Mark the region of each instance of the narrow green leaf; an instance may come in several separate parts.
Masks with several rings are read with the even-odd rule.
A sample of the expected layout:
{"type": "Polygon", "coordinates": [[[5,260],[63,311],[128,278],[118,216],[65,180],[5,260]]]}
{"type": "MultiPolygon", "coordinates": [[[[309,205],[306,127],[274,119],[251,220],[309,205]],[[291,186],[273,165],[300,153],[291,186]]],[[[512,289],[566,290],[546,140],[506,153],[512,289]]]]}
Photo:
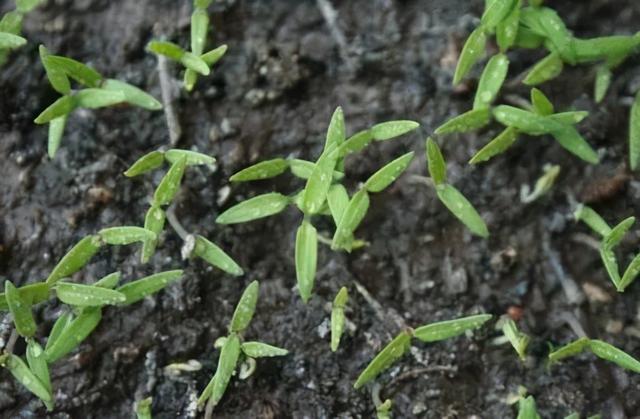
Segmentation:
{"type": "Polygon", "coordinates": [[[493,316],[489,314],[481,314],[452,320],[451,320],[428,324],[417,328],[414,332],[414,336],[424,342],[434,342],[443,340],[460,335],[469,330],[475,329],[480,327],[490,319],[493,316]]]}
{"type": "Polygon", "coordinates": [[[446,170],[446,163],[440,149],[435,141],[430,136],[426,142],[426,151],[428,171],[435,185],[446,183],[447,179],[446,170]]]}
{"type": "Polygon", "coordinates": [[[229,328],[230,332],[240,332],[247,328],[253,317],[255,310],[259,293],[259,281],[253,281],[245,289],[237,305],[230,323],[229,328]]]}
{"type": "Polygon", "coordinates": [[[152,294],[161,290],[171,283],[176,281],[181,278],[183,274],[183,270],[172,270],[151,275],[138,280],[133,281],[119,287],[116,290],[125,296],[125,301],[120,304],[122,305],[129,305],[139,301],[152,294]]]}
{"type": "Polygon", "coordinates": [[[52,363],[66,355],[75,349],[98,325],[102,317],[102,313],[100,307],[87,307],[82,310],[80,314],[67,325],[62,331],[57,339],[49,346],[45,349],[45,353],[48,363],[52,363]]]}
{"type": "Polygon", "coordinates": [[[250,221],[274,215],[284,210],[290,202],[290,198],[282,194],[273,192],[256,196],[240,203],[228,209],[216,218],[216,222],[220,224],[232,224],[250,221]]]}
{"type": "Polygon", "coordinates": [[[173,164],[177,163],[183,156],[186,160],[186,166],[205,165],[214,165],[216,161],[215,158],[206,154],[194,151],[181,149],[171,149],[166,151],[164,155],[166,160],[170,163],[173,164]]]}
{"type": "Polygon", "coordinates": [[[45,352],[50,350],[50,349],[60,337],[65,329],[71,323],[73,319],[71,312],[64,312],[58,318],[54,324],[47,339],[45,348],[45,352]]]}
{"type": "Polygon", "coordinates": [[[599,251],[601,259],[610,278],[614,285],[619,289],[621,281],[618,265],[616,257],[614,253],[611,249],[607,249],[602,246],[599,251]]]}
{"type": "Polygon", "coordinates": [[[340,249],[344,249],[348,251],[352,249],[353,234],[366,214],[369,206],[369,196],[365,188],[354,194],[343,214],[337,227],[333,238],[331,247],[335,250],[340,249]]]}
{"type": "MultiPolygon", "coordinates": [[[[306,160],[296,159],[288,159],[287,161],[291,171],[293,175],[299,178],[307,180],[313,172],[315,165],[315,163],[306,160]]],[[[344,173],[334,170],[333,175],[333,180],[340,180],[344,177],[344,173]]]]}
{"type": "Polygon", "coordinates": [[[163,209],[157,206],[152,205],[147,212],[145,216],[145,221],[144,228],[155,233],[155,239],[144,241],[141,256],[142,263],[147,263],[150,259],[155,251],[158,242],[158,238],[164,228],[166,217],[166,215],[163,209]]]}
{"type": "Polygon", "coordinates": [[[364,130],[357,133],[350,137],[344,142],[340,146],[338,150],[338,155],[340,158],[344,157],[349,154],[360,151],[373,141],[374,137],[372,131],[373,130],[364,130]]]}
{"type": "Polygon", "coordinates": [[[135,403],[135,410],[137,419],[152,419],[151,404],[152,406],[152,398],[148,397],[135,403]]]}
{"type": "Polygon", "coordinates": [[[227,45],[222,45],[202,55],[201,56],[202,60],[210,67],[217,63],[225,54],[228,48],[227,45]]]}
{"type": "Polygon", "coordinates": [[[216,372],[211,381],[198,400],[198,406],[204,405],[207,400],[211,399],[211,403],[215,407],[223,397],[229,382],[235,370],[241,349],[239,337],[235,334],[230,334],[222,348],[216,372]]]}
{"type": "Polygon", "coordinates": [[[497,96],[506,78],[509,66],[509,60],[505,54],[500,53],[493,56],[488,62],[482,74],[477,88],[473,106],[473,109],[478,109],[489,108],[490,106],[497,96]]]}
{"type": "Polygon", "coordinates": [[[191,16],[191,51],[196,55],[200,56],[203,52],[209,25],[209,18],[207,12],[202,9],[195,9],[191,16]]]}
{"type": "Polygon", "coordinates": [[[121,92],[124,96],[124,101],[130,104],[149,110],[158,110],[162,109],[162,104],[152,96],[141,89],[137,87],[127,83],[113,79],[106,79],[101,86],[102,90],[116,91],[121,92]]]}
{"type": "Polygon", "coordinates": [[[49,157],[53,159],[59,148],[66,124],[67,119],[67,115],[63,115],[63,116],[53,119],[49,122],[48,137],[48,142],[47,146],[48,152],[49,157]]]}
{"type": "Polygon", "coordinates": [[[50,63],[47,59],[49,52],[43,45],[39,45],[39,55],[49,81],[54,90],[63,95],[69,95],[71,92],[70,82],[67,76],[61,67],[57,66],[53,63],[50,63]]]}
{"type": "Polygon", "coordinates": [[[533,109],[537,114],[542,116],[546,116],[550,115],[554,113],[554,106],[547,97],[542,91],[536,88],[531,88],[531,100],[533,109]]]}
{"type": "Polygon", "coordinates": [[[560,165],[545,165],[544,169],[544,173],[536,182],[533,190],[529,194],[528,190],[521,190],[521,201],[524,203],[529,203],[534,201],[548,192],[553,186],[560,172],[560,165]]]}
{"type": "MultiPolygon", "coordinates": [[[[541,47],[545,40],[544,36],[541,36],[534,31],[525,26],[519,25],[514,45],[521,48],[530,49],[535,49],[541,47]]],[[[522,11],[525,9],[521,9],[521,17],[522,15],[522,11]]],[[[519,19],[522,20],[522,17],[519,19]]]]}
{"type": "Polygon", "coordinates": [[[476,130],[485,126],[490,122],[491,112],[488,108],[481,108],[469,111],[450,119],[435,130],[435,134],[439,135],[444,134],[459,133],[463,133],[476,130]]]}
{"type": "Polygon", "coordinates": [[[551,130],[551,133],[561,146],[573,154],[585,161],[592,164],[596,164],[600,161],[597,152],[593,149],[573,126],[567,126],[565,125],[560,128],[551,130]]]}
{"type": "Polygon", "coordinates": [[[232,182],[243,182],[271,178],[279,175],[285,172],[289,168],[289,163],[286,159],[279,158],[263,161],[243,169],[232,176],[228,179],[232,182]]]}
{"type": "Polygon", "coordinates": [[[630,117],[629,140],[629,154],[630,168],[634,171],[640,168],[640,90],[636,95],[631,110],[630,117]]]}
{"type": "Polygon", "coordinates": [[[487,161],[493,157],[504,152],[514,144],[518,137],[519,132],[516,128],[508,127],[493,139],[475,154],[469,162],[469,164],[475,164],[487,161]]]}
{"type": "Polygon", "coordinates": [[[514,5],[514,0],[491,0],[488,4],[481,18],[481,22],[480,23],[482,27],[491,32],[495,30],[496,26],[506,18],[511,11],[514,5]]]}
{"type": "Polygon", "coordinates": [[[574,213],[574,218],[577,220],[582,221],[586,224],[593,230],[600,235],[604,237],[608,235],[611,231],[611,229],[604,219],[591,208],[582,204],[579,204],[576,209],[574,213]]]}
{"type": "Polygon", "coordinates": [[[622,293],[636,278],[640,272],[640,254],[637,254],[628,266],[624,273],[622,278],[617,286],[617,290],[622,293]]]}
{"type": "Polygon", "coordinates": [[[31,337],[35,334],[36,326],[31,309],[31,305],[22,298],[19,291],[8,279],[5,283],[5,296],[9,309],[11,313],[16,330],[20,336],[27,338],[31,337]]]}
{"type": "Polygon", "coordinates": [[[192,70],[201,75],[206,76],[210,74],[210,70],[204,60],[198,56],[189,52],[184,52],[184,53],[179,60],[185,67],[192,70]]]}
{"type": "Polygon", "coordinates": [[[498,105],[493,110],[493,114],[497,121],[506,126],[515,128],[520,131],[530,135],[537,136],[551,132],[553,130],[561,130],[564,126],[548,118],[529,111],[506,105],[498,105]]]}
{"type": "Polygon", "coordinates": [[[505,52],[514,45],[519,29],[520,12],[522,0],[516,0],[510,12],[496,27],[496,40],[501,52],[505,52]]]}
{"type": "Polygon", "coordinates": [[[526,350],[530,341],[530,337],[527,335],[519,331],[514,320],[510,319],[506,319],[502,327],[502,331],[509,341],[517,353],[520,359],[523,361],[526,359],[526,350]]]}
{"type": "Polygon", "coordinates": [[[52,284],[62,278],[67,277],[78,271],[87,264],[90,259],[99,251],[102,245],[99,234],[85,237],[81,240],[73,247],[69,251],[54,268],[46,281],[47,284],[52,284]]]}
{"type": "Polygon", "coordinates": [[[109,289],[101,287],[63,282],[58,282],[54,287],[57,296],[63,303],[79,307],[113,305],[121,303],[125,301],[125,296],[119,292],[109,289]]]}
{"type": "Polygon", "coordinates": [[[464,78],[475,64],[484,54],[487,40],[487,37],[482,27],[477,27],[470,35],[466,41],[460,55],[453,79],[453,84],[456,85],[464,78]]]}
{"type": "Polygon", "coordinates": [[[191,92],[195,86],[197,82],[198,78],[198,73],[192,70],[187,68],[184,73],[183,82],[184,87],[187,92],[191,92]]]}
{"type": "Polygon", "coordinates": [[[523,81],[524,84],[530,86],[534,86],[555,78],[562,72],[564,65],[562,59],[558,53],[553,52],[534,65],[523,81]]]}
{"type": "Polygon", "coordinates": [[[254,358],[269,357],[284,356],[288,354],[288,350],[281,348],[273,346],[260,342],[248,341],[250,342],[243,342],[241,345],[241,349],[244,354],[249,357],[254,358]]]}
{"type": "Polygon", "coordinates": [[[243,269],[227,254],[219,247],[202,236],[198,235],[196,238],[196,244],[194,250],[194,254],[211,264],[230,274],[237,276],[243,275],[243,269]]]}
{"type": "Polygon", "coordinates": [[[141,227],[131,226],[124,226],[122,227],[112,227],[103,229],[98,232],[98,234],[103,242],[110,245],[128,245],[137,242],[143,242],[155,239],[156,235],[152,232],[141,227]]]}
{"type": "Polygon", "coordinates": [[[453,186],[446,184],[441,184],[436,189],[438,197],[441,201],[451,212],[455,216],[473,233],[484,238],[490,236],[486,225],[478,213],[468,200],[455,188],[453,186]]]}
{"type": "Polygon", "coordinates": [[[134,164],[130,166],[128,170],[124,172],[124,175],[128,177],[133,177],[149,172],[158,168],[164,163],[164,153],[156,150],[148,153],[143,156],[137,160],[134,164]]]}
{"type": "Polygon", "coordinates": [[[49,55],[44,59],[47,61],[47,65],[50,65],[62,71],[69,77],[75,80],[79,83],[90,88],[95,88],[99,87],[103,79],[102,75],[92,68],[76,60],[61,56],[49,55]]]}
{"type": "Polygon", "coordinates": [[[98,88],[88,88],[76,92],[74,96],[78,107],[93,109],[110,106],[124,102],[126,98],[123,92],[119,91],[114,91],[98,88]]]}
{"type": "MultiPolygon", "coordinates": [[[[377,124],[370,128],[370,132],[374,140],[381,141],[395,138],[410,132],[416,129],[421,125],[417,122],[408,120],[396,120],[394,121],[389,121],[377,124]]],[[[366,138],[367,134],[360,134],[366,138]]]]}
{"type": "Polygon", "coordinates": [[[364,187],[368,192],[375,193],[380,192],[386,188],[400,176],[407,168],[414,156],[414,152],[409,152],[395,159],[387,164],[372,175],[365,183],[364,187]]]}
{"type": "Polygon", "coordinates": [[[43,0],[16,0],[16,7],[18,11],[25,14],[28,13],[45,1],[43,0]]]}
{"type": "Polygon", "coordinates": [[[45,403],[50,403],[54,401],[51,394],[40,380],[29,368],[20,357],[12,354],[6,354],[7,358],[5,362],[6,367],[18,382],[19,382],[32,393],[45,403]]]}
{"type": "Polygon", "coordinates": [[[563,60],[571,64],[576,63],[576,55],[574,39],[564,22],[556,12],[549,8],[536,8],[533,13],[538,14],[539,22],[540,26],[543,30],[543,34],[547,39],[546,45],[548,49],[557,51],[563,60]]]}
{"type": "Polygon", "coordinates": [[[18,10],[14,10],[4,14],[0,19],[0,32],[7,32],[13,34],[20,34],[22,29],[22,25],[24,18],[24,14],[18,10]]]}
{"type": "Polygon", "coordinates": [[[315,214],[319,212],[324,203],[333,178],[333,173],[336,166],[337,160],[333,153],[325,152],[320,157],[316,163],[314,169],[305,186],[302,205],[303,212],[307,215],[315,214]]]}
{"type": "Polygon", "coordinates": [[[525,398],[524,397],[519,400],[518,410],[519,410],[518,414],[517,419],[541,419],[537,412],[535,400],[532,396],[529,396],[525,398]]]}
{"type": "Polygon", "coordinates": [[[411,335],[409,331],[402,331],[383,349],[378,354],[369,364],[359,376],[354,384],[354,388],[358,389],[374,379],[381,373],[392,365],[396,361],[401,358],[410,347],[411,335]]]}
{"type": "Polygon", "coordinates": [[[625,352],[601,340],[589,340],[589,349],[598,357],[608,361],[612,362],[625,369],[632,371],[636,373],[640,373],[640,362],[625,352]]]}
{"type": "Polygon", "coordinates": [[[154,193],[153,201],[155,205],[162,206],[170,204],[178,191],[179,190],[186,166],[186,157],[183,157],[173,163],[159,184],[154,193]]]}
{"type": "MultiPolygon", "coordinates": [[[[44,282],[36,282],[38,283],[27,284],[17,289],[21,298],[25,303],[32,306],[45,301],[49,299],[49,294],[50,290],[49,285],[44,282]]],[[[0,311],[9,311],[9,306],[6,299],[5,292],[0,293],[0,311]]]]}
{"type": "Polygon", "coordinates": [[[552,352],[548,356],[549,362],[551,365],[560,361],[565,358],[577,355],[581,353],[586,349],[589,344],[589,339],[585,337],[582,337],[566,345],[559,348],[552,352]]]}
{"type": "Polygon", "coordinates": [[[565,125],[574,125],[579,123],[590,114],[586,111],[569,111],[565,112],[556,113],[549,115],[548,114],[548,118],[565,125]]]}
{"type": "Polygon", "coordinates": [[[26,39],[18,35],[13,34],[5,32],[0,32],[0,49],[15,49],[26,45],[27,41],[26,39]]]}
{"type": "Polygon", "coordinates": [[[121,278],[121,272],[117,271],[107,275],[94,283],[93,286],[96,287],[100,287],[108,289],[112,289],[116,287],[119,282],[121,278]]]}
{"type": "Polygon", "coordinates": [[[52,388],[51,383],[48,365],[42,347],[33,339],[28,339],[27,342],[26,356],[29,368],[44,386],[49,394],[52,392],[52,388]]]}
{"type": "Polygon", "coordinates": [[[152,41],[148,44],[147,49],[153,53],[165,56],[175,61],[180,62],[185,52],[181,47],[176,44],[170,42],[162,41],[152,41]]]}
{"type": "Polygon", "coordinates": [[[33,123],[40,124],[44,124],[49,122],[53,120],[67,115],[73,111],[77,106],[76,102],[76,98],[72,96],[62,96],[37,116],[33,123]]]}
{"type": "Polygon", "coordinates": [[[344,309],[349,298],[347,289],[346,287],[342,287],[336,296],[333,302],[331,314],[331,351],[336,353],[344,330],[345,318],[344,309]]]}
{"type": "Polygon", "coordinates": [[[326,139],[324,147],[324,150],[327,151],[342,144],[345,140],[346,136],[346,131],[343,111],[341,107],[337,107],[334,112],[331,119],[326,135],[326,139]]]}
{"type": "Polygon", "coordinates": [[[587,62],[598,61],[604,59],[617,61],[621,55],[623,57],[628,55],[640,46],[640,38],[637,34],[633,36],[608,36],[585,39],[575,39],[574,44],[576,59],[579,62],[587,62]]]}
{"type": "Polygon", "coordinates": [[[613,228],[611,230],[605,237],[603,237],[602,245],[605,249],[609,250],[613,250],[619,243],[623,238],[635,222],[635,217],[628,217],[613,228]]]}
{"type": "Polygon", "coordinates": [[[299,292],[305,304],[310,299],[315,279],[317,263],[317,232],[314,226],[305,218],[297,231],[296,237],[295,252],[296,275],[299,292]]]}
{"type": "Polygon", "coordinates": [[[342,217],[344,212],[349,204],[349,196],[347,191],[345,187],[341,184],[335,184],[331,186],[327,195],[327,202],[329,206],[332,217],[336,226],[338,225],[342,217]]]}
{"type": "Polygon", "coordinates": [[[602,64],[597,67],[594,88],[594,98],[596,103],[600,103],[604,98],[610,86],[612,77],[612,73],[610,69],[607,65],[602,64]]]}

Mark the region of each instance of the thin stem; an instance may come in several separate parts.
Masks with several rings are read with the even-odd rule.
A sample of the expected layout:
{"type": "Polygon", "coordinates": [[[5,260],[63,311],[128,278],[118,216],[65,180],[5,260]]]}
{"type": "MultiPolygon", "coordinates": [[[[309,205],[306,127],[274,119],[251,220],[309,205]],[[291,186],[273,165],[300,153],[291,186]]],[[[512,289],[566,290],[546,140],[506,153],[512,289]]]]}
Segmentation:
{"type": "Polygon", "coordinates": [[[169,223],[174,230],[180,237],[184,241],[186,241],[189,235],[187,231],[182,225],[177,218],[175,212],[175,203],[170,205],[166,212],[166,218],[169,223]]]}
{"type": "Polygon", "coordinates": [[[172,81],[168,69],[168,62],[167,58],[161,55],[157,55],[157,67],[161,91],[161,96],[169,133],[170,143],[173,147],[177,144],[181,136],[182,132],[176,112],[172,102],[174,98],[172,81]]]}

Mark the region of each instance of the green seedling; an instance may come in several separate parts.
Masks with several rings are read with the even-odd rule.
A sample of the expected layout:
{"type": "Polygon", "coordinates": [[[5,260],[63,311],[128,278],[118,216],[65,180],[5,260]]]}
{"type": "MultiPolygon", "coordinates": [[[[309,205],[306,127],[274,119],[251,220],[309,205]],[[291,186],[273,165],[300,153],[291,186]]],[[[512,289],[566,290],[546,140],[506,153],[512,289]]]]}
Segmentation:
{"type": "Polygon", "coordinates": [[[95,109],[125,103],[151,110],[158,110],[163,107],[155,98],[138,88],[127,83],[113,79],[106,79],[94,69],[76,60],[61,56],[51,55],[42,44],[39,49],[41,61],[44,67],[51,86],[62,96],[42,112],[35,120],[36,124],[49,124],[48,147],[49,158],[53,158],[59,148],[68,116],[75,110],[79,108],[95,109]],[[70,78],[83,87],[79,90],[72,90],[70,78]]]}
{"type": "Polygon", "coordinates": [[[0,67],[6,63],[9,53],[13,50],[24,46],[28,41],[21,36],[22,25],[25,15],[40,5],[44,1],[40,0],[16,0],[16,8],[13,10],[4,14],[0,20],[0,67]]]}
{"type": "Polygon", "coordinates": [[[221,351],[216,372],[198,399],[198,406],[202,407],[207,402],[212,409],[219,403],[225,392],[231,378],[239,364],[245,360],[250,363],[255,363],[255,358],[267,357],[284,356],[288,354],[287,350],[256,341],[244,341],[243,334],[250,323],[254,315],[259,293],[259,281],[252,281],[244,291],[236,307],[228,328],[229,332],[227,336],[219,340],[221,351]]]}
{"type": "Polygon", "coordinates": [[[139,401],[135,403],[135,412],[137,419],[152,419],[151,404],[152,406],[152,398],[148,397],[139,401]]]}
{"type": "Polygon", "coordinates": [[[519,330],[514,320],[505,315],[500,321],[501,325],[500,326],[505,337],[512,346],[522,361],[526,360],[526,351],[530,341],[530,337],[519,330]]]}
{"type": "Polygon", "coordinates": [[[436,342],[460,335],[467,331],[479,328],[493,316],[486,314],[481,314],[452,320],[439,322],[419,327],[414,330],[408,329],[401,332],[384,348],[382,349],[359,376],[354,384],[354,388],[358,389],[375,379],[378,375],[388,368],[405,354],[410,347],[412,339],[416,338],[421,341],[429,343],[436,342]]]}
{"type": "Polygon", "coordinates": [[[570,343],[551,352],[548,357],[550,366],[566,358],[578,355],[587,350],[602,359],[614,363],[622,368],[636,373],[640,373],[640,362],[630,355],[608,343],[601,340],[590,339],[583,337],[570,343]]]}
{"type": "Polygon", "coordinates": [[[636,95],[631,110],[630,114],[629,137],[629,157],[630,169],[634,171],[640,167],[640,90],[636,95]]]}
{"type": "Polygon", "coordinates": [[[242,223],[278,214],[289,206],[296,206],[303,214],[303,219],[296,233],[295,260],[298,291],[306,303],[312,295],[317,265],[317,246],[319,241],[330,243],[332,249],[350,251],[361,246],[362,242],[354,238],[354,233],[366,214],[369,206],[369,194],[382,192],[405,171],[413,157],[413,153],[408,153],[390,162],[371,176],[351,198],[341,182],[344,178],[344,160],[350,154],[361,150],[373,142],[393,139],[416,129],[420,125],[412,121],[390,121],[378,124],[347,138],[342,109],[338,107],[333,114],[327,132],[323,151],[315,163],[302,160],[277,158],[260,162],[238,172],[229,179],[233,182],[242,182],[268,179],[282,174],[289,169],[294,176],[306,180],[305,188],[289,196],[274,192],[256,196],[233,206],[218,216],[216,222],[222,224],[242,223]],[[330,241],[319,235],[312,221],[315,216],[330,216],[336,227],[334,235],[330,241]]]}
{"type": "Polygon", "coordinates": [[[517,419],[540,419],[540,415],[538,414],[535,399],[530,395],[526,397],[523,395],[518,402],[518,414],[517,419]]]}
{"type": "Polygon", "coordinates": [[[346,287],[342,287],[336,296],[333,302],[331,314],[331,348],[332,352],[336,352],[340,343],[341,337],[344,331],[345,317],[344,311],[349,297],[348,292],[346,287]]]}
{"type": "Polygon", "coordinates": [[[191,16],[191,51],[187,51],[178,45],[170,42],[162,41],[151,41],[148,46],[148,50],[156,54],[164,56],[180,64],[185,68],[184,79],[184,86],[187,91],[192,91],[197,81],[199,75],[205,76],[209,75],[213,66],[223,57],[227,50],[227,45],[222,45],[205,53],[204,50],[206,44],[209,27],[209,17],[206,10],[213,0],[194,0],[193,5],[194,10],[191,16]]]}
{"type": "Polygon", "coordinates": [[[587,225],[595,232],[601,236],[600,251],[600,255],[606,270],[617,291],[622,292],[634,281],[640,272],[640,254],[634,256],[621,277],[619,268],[616,256],[614,251],[616,247],[624,237],[635,221],[635,217],[630,217],[624,220],[614,227],[612,229],[604,219],[591,208],[580,203],[574,213],[575,219],[583,222],[587,225]]]}
{"type": "Polygon", "coordinates": [[[447,183],[446,168],[446,164],[442,154],[436,142],[429,137],[426,142],[426,151],[428,171],[435,186],[437,195],[440,200],[451,213],[463,223],[470,231],[479,236],[486,238],[489,234],[486,224],[470,202],[453,186],[447,183]]]}
{"type": "Polygon", "coordinates": [[[543,169],[545,173],[537,180],[532,192],[528,185],[523,185],[520,192],[520,198],[522,203],[531,203],[547,193],[553,186],[560,172],[560,166],[556,165],[545,165],[543,169]]]}

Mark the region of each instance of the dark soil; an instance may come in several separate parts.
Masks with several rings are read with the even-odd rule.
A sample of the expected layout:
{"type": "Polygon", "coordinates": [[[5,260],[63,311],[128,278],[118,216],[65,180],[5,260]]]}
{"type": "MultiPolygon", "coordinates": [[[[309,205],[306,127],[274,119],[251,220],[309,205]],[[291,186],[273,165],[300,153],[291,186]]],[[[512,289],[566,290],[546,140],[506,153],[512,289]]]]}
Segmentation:
{"type": "MultiPolygon", "coordinates": [[[[547,344],[560,345],[578,337],[572,323],[630,353],[640,355],[640,286],[617,295],[596,253],[580,239],[590,232],[570,219],[573,200],[587,200],[612,223],[639,212],[639,179],[621,176],[627,156],[627,117],[632,96],[640,86],[640,58],[635,58],[616,71],[614,83],[603,105],[591,101],[593,68],[571,68],[544,88],[561,109],[572,107],[592,112],[580,129],[602,155],[602,163],[592,167],[566,153],[549,138],[522,138],[510,152],[476,168],[465,162],[500,128],[442,140],[451,179],[479,209],[492,231],[488,241],[472,237],[438,202],[432,189],[415,178],[426,174],[423,156],[389,190],[373,198],[370,212],[358,232],[372,246],[346,255],[321,247],[316,296],[304,306],[294,288],[293,241],[300,214],[290,210],[270,219],[229,227],[214,224],[215,216],[234,203],[268,190],[293,191],[302,185],[287,178],[232,187],[225,199],[229,175],[260,159],[291,155],[314,159],[319,154],[330,115],[338,104],[344,108],[350,133],[387,119],[413,119],[422,123],[421,131],[404,139],[372,146],[346,164],[354,186],[386,161],[411,149],[422,155],[424,138],[442,121],[469,108],[473,87],[452,89],[455,52],[477,22],[483,0],[373,0],[333,1],[350,48],[342,55],[314,1],[219,0],[211,9],[215,44],[228,43],[229,51],[211,77],[201,78],[193,94],[182,93],[176,105],[184,133],[179,145],[217,156],[218,170],[189,169],[176,211],[184,226],[222,245],[248,272],[238,280],[200,262],[180,261],[180,239],[169,229],[150,264],[140,266],[136,247],[107,249],[73,279],[86,283],[119,269],[127,280],[171,268],[186,267],[186,279],[167,290],[127,309],[107,308],[101,325],[74,354],[53,367],[57,418],[132,418],[134,401],[152,395],[154,418],[195,417],[192,403],[214,372],[218,354],[212,343],[223,334],[241,290],[254,278],[262,282],[257,314],[246,336],[290,349],[287,358],[259,360],[256,373],[244,382],[234,378],[214,416],[226,418],[353,418],[375,416],[370,390],[353,391],[354,379],[375,354],[399,329],[398,316],[411,326],[482,312],[498,315],[522,310],[521,328],[533,336],[530,361],[523,365],[509,346],[491,344],[501,334],[490,326],[473,335],[431,345],[420,345],[380,378],[382,397],[393,398],[395,417],[454,418],[514,418],[516,409],[505,401],[521,385],[535,396],[542,418],[560,418],[574,410],[607,418],[635,417],[640,411],[640,377],[585,355],[546,369],[547,344]],[[349,320],[354,324],[335,355],[329,351],[327,305],[343,284],[350,288],[349,320]],[[520,186],[536,182],[546,162],[563,166],[553,192],[529,205],[519,203],[520,186]],[[202,362],[202,370],[171,377],[164,366],[193,359],[202,362]],[[378,314],[354,287],[357,279],[385,309],[378,314]]],[[[149,198],[162,173],[131,180],[121,174],[138,157],[169,142],[163,113],[124,108],[75,113],[68,123],[61,150],[53,161],[46,156],[46,128],[32,124],[33,118],[56,98],[38,61],[37,44],[90,64],[107,76],[131,82],[160,97],[155,57],[144,50],[154,33],[188,46],[190,2],[165,0],[52,0],[26,18],[25,32],[30,41],[0,72],[0,274],[20,285],[42,279],[77,240],[108,225],[141,225],[149,198]]],[[[578,35],[629,34],[640,30],[640,4],[635,0],[592,0],[577,2],[550,1],[578,35]]],[[[47,416],[40,403],[3,371],[0,386],[0,411],[5,418],[47,416]]],[[[45,337],[62,306],[52,302],[36,307],[40,336],[45,337]]],[[[542,55],[529,52],[513,52],[511,74],[518,75],[542,55]]],[[[622,244],[625,267],[640,241],[635,232],[622,244]]],[[[505,97],[528,97],[528,91],[516,83],[503,91],[505,97]]],[[[0,11],[9,10],[11,1],[3,1],[0,11]]]]}

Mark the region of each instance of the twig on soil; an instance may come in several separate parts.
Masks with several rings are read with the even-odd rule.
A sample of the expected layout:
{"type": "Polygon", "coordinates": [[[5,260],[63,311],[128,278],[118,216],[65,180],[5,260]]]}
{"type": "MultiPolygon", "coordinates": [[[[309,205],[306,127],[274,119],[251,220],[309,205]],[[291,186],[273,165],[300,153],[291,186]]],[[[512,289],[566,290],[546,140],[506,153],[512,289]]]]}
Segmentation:
{"type": "Polygon", "coordinates": [[[337,12],[329,0],[316,0],[316,3],[329,29],[332,36],[338,45],[341,57],[349,69],[349,70],[353,70],[355,66],[349,54],[349,46],[344,34],[337,24],[337,12]]]}
{"type": "Polygon", "coordinates": [[[163,55],[157,55],[157,68],[161,90],[161,96],[169,133],[170,143],[173,147],[177,144],[181,136],[182,132],[176,112],[173,105],[174,93],[174,86],[168,70],[168,60],[163,55]]]}
{"type": "Polygon", "coordinates": [[[396,377],[385,386],[385,388],[391,388],[395,386],[400,382],[405,380],[412,379],[425,374],[436,372],[450,373],[454,373],[458,371],[458,369],[456,366],[440,365],[434,365],[430,366],[417,368],[407,371],[401,374],[396,377]]]}
{"type": "Polygon", "coordinates": [[[552,270],[555,274],[561,285],[569,303],[573,305],[579,305],[585,300],[585,296],[574,280],[568,275],[563,267],[558,254],[557,251],[553,250],[550,246],[548,238],[543,241],[543,251],[547,259],[552,270]]]}
{"type": "Polygon", "coordinates": [[[362,295],[365,300],[370,306],[380,321],[386,322],[389,317],[394,321],[399,328],[404,330],[408,326],[404,320],[394,309],[390,308],[386,310],[381,305],[367,290],[360,282],[355,279],[353,281],[357,291],[362,295]]]}

